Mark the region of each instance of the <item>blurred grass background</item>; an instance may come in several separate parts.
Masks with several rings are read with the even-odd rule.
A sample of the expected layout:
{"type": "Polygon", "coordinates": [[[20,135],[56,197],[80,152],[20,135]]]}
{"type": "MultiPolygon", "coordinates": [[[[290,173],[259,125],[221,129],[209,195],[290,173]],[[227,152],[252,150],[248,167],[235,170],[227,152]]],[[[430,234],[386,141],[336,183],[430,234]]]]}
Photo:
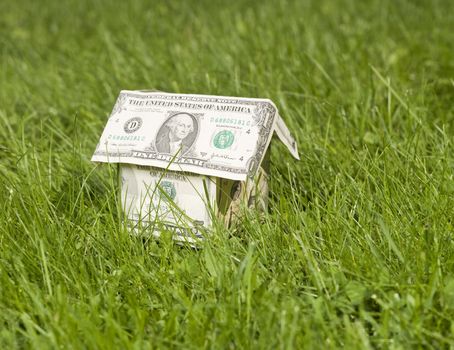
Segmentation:
{"type": "Polygon", "coordinates": [[[209,348],[448,348],[454,346],[453,138],[454,116],[454,2],[446,0],[352,1],[149,1],[20,1],[0,3],[0,348],[150,348],[154,347],[209,348]],[[229,231],[218,227],[200,251],[174,246],[169,237],[145,243],[130,237],[123,226],[116,193],[114,167],[97,167],[89,160],[120,89],[156,89],[173,92],[261,97],[272,99],[297,138],[302,160],[296,163],[280,144],[273,146],[271,212],[261,221],[252,211],[232,236],[229,231]]]}

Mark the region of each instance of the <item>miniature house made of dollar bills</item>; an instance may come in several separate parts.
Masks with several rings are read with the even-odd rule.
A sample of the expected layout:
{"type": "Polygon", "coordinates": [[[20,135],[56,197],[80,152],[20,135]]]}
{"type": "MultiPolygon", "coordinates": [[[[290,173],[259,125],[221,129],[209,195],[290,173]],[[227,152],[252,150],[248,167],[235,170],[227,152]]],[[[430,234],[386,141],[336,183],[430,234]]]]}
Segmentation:
{"type": "Polygon", "coordinates": [[[171,231],[175,239],[193,241],[206,235],[215,217],[229,225],[238,218],[242,207],[253,207],[263,210],[267,208],[270,152],[269,147],[273,132],[286,145],[292,155],[298,159],[297,145],[280,116],[275,105],[269,99],[263,99],[165,93],[161,92],[121,91],[91,160],[97,162],[118,163],[122,206],[129,224],[135,233],[159,235],[162,231],[171,231]]]}

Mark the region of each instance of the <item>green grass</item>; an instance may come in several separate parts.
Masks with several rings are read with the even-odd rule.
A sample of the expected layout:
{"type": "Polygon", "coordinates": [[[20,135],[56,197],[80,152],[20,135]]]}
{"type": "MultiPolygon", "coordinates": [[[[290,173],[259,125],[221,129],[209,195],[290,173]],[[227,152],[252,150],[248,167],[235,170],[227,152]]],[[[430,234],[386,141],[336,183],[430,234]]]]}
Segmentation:
{"type": "Polygon", "coordinates": [[[454,348],[454,67],[453,2],[449,0],[285,1],[196,1],[174,2],[116,1],[19,1],[0,1],[0,349],[13,348],[174,348],[354,348],[454,348]],[[174,245],[168,237],[146,243],[129,236],[123,225],[115,184],[115,167],[97,166],[89,160],[120,89],[156,89],[172,92],[216,94],[271,98],[298,139],[302,160],[294,161],[281,144],[275,143],[272,153],[271,211],[262,219],[253,212],[234,231],[218,228],[200,251],[174,245]]]}

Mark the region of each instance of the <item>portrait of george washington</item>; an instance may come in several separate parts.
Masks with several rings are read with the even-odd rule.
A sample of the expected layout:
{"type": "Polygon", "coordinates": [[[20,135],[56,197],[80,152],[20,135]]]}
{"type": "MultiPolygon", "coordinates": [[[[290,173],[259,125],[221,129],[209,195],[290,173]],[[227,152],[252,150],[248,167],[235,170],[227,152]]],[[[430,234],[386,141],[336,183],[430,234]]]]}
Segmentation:
{"type": "Polygon", "coordinates": [[[185,155],[189,151],[197,136],[198,132],[198,121],[194,116],[188,113],[183,112],[177,113],[168,118],[161,126],[158,131],[155,142],[156,150],[160,153],[174,155],[178,153],[179,156],[185,155]]]}

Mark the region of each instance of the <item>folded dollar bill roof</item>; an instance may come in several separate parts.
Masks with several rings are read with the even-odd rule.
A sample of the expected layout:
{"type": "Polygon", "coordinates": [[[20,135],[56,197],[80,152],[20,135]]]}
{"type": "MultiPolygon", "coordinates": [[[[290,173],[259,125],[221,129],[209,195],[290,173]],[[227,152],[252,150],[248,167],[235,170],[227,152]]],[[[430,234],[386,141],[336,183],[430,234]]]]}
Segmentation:
{"type": "Polygon", "coordinates": [[[248,176],[253,177],[257,171],[269,145],[274,131],[293,156],[299,160],[296,142],[278,113],[277,108],[271,100],[265,99],[166,93],[162,92],[121,91],[92,158],[94,162],[124,163],[151,166],[178,171],[185,171],[200,174],[244,181],[248,176]]]}

